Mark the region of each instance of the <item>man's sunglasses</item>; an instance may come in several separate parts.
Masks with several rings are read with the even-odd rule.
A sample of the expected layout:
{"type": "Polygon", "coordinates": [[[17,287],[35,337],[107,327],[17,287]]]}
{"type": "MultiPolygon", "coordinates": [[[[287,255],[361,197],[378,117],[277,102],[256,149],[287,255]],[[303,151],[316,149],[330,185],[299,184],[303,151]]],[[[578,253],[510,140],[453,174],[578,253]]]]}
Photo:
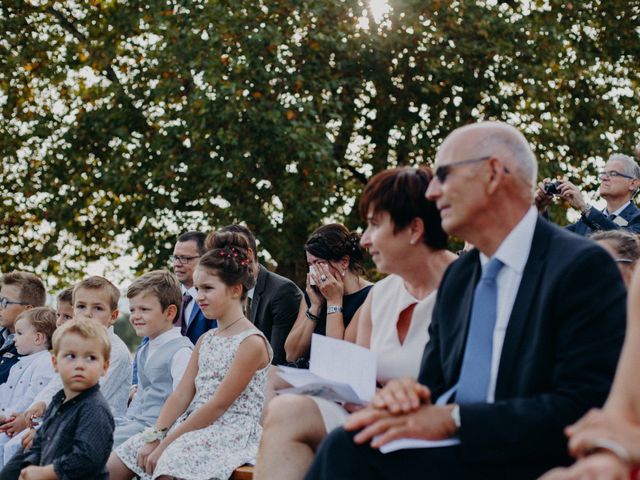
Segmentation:
{"type": "MultiPolygon", "coordinates": [[[[437,167],[434,173],[435,176],[441,184],[445,183],[447,177],[451,171],[452,168],[455,167],[486,161],[494,157],[491,156],[484,156],[476,158],[464,160],[457,162],[437,167]]],[[[508,174],[508,171],[505,167],[505,170],[508,174]]]]}

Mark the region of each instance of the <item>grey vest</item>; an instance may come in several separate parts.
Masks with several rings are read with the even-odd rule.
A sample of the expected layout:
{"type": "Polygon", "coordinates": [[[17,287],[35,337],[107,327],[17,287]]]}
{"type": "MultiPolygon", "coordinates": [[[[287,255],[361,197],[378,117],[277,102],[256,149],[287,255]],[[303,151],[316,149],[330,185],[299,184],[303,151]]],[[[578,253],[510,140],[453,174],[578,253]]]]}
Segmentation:
{"type": "Polygon", "coordinates": [[[138,353],[138,391],[136,395],[141,397],[135,399],[134,404],[127,414],[127,418],[149,425],[153,425],[169,395],[173,392],[173,381],[170,373],[171,369],[171,361],[175,353],[180,349],[186,347],[193,349],[193,345],[187,337],[181,337],[169,341],[156,350],[150,359],[148,358],[145,365],[141,361],[141,354],[148,349],[148,343],[138,353]]]}

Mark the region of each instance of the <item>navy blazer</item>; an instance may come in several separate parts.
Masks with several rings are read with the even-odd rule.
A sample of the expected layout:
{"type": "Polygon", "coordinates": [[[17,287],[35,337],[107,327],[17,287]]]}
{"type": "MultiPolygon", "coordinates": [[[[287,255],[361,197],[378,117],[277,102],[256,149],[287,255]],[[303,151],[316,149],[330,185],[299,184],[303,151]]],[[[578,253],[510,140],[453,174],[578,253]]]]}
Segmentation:
{"type": "MultiPolygon", "coordinates": [[[[475,466],[496,474],[494,478],[536,478],[551,467],[570,463],[563,428],[574,422],[591,408],[601,406],[609,393],[625,332],[626,292],[616,265],[608,253],[596,244],[538,218],[531,249],[508,323],[499,365],[494,403],[460,404],[460,458],[465,468],[475,466]]],[[[439,287],[430,329],[430,340],[425,348],[418,380],[429,387],[435,399],[457,384],[465,347],[474,290],[481,273],[479,252],[474,249],[461,257],[448,268],[439,287]]]]}
{"type": "Polygon", "coordinates": [[[200,336],[209,330],[217,327],[217,319],[207,319],[201,311],[199,306],[195,303],[190,315],[191,320],[188,327],[186,335],[191,341],[195,345],[200,336]]]}
{"type": "MultiPolygon", "coordinates": [[[[19,356],[16,348],[15,343],[11,343],[11,344],[3,349],[0,349],[0,385],[6,382],[9,375],[10,370],[18,361],[19,356]]],[[[2,333],[8,329],[5,328],[0,329],[0,333],[2,333]]],[[[0,341],[1,343],[5,342],[0,334],[0,341]]],[[[0,342],[0,344],[0,348],[2,346],[0,342]]]]}
{"type": "Polygon", "coordinates": [[[283,345],[297,317],[302,296],[300,289],[290,280],[275,273],[268,271],[264,266],[260,265],[251,303],[250,320],[257,328],[261,330],[270,342],[273,352],[273,364],[281,364],[286,363],[286,353],[283,345]]]}
{"type": "Polygon", "coordinates": [[[633,201],[617,216],[628,222],[626,226],[621,226],[608,218],[604,213],[592,207],[587,215],[583,215],[579,221],[566,227],[569,230],[585,237],[595,231],[606,230],[624,229],[634,233],[640,233],[640,209],[636,206],[633,201]]]}

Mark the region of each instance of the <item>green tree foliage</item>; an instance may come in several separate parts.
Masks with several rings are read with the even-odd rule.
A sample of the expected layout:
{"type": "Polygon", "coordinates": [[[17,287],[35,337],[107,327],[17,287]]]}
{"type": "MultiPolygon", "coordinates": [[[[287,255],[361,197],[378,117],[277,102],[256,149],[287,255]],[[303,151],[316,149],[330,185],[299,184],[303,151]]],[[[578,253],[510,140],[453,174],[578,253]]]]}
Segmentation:
{"type": "Polygon", "coordinates": [[[124,243],[137,257],[139,271],[164,263],[176,234],[184,229],[209,228],[244,220],[283,273],[301,280],[304,268],[301,247],[308,234],[327,218],[346,221],[352,228],[360,223],[351,207],[370,174],[397,164],[430,163],[437,145],[452,128],[481,119],[502,119],[522,128],[535,146],[544,176],[568,176],[590,189],[596,161],[614,151],[630,151],[638,124],[638,65],[640,18],[638,2],[625,0],[545,1],[484,1],[390,0],[388,13],[382,17],[364,0],[181,1],[137,0],[86,1],[4,0],[0,8],[0,148],[1,156],[0,269],[28,268],[70,278],[92,259],[120,255],[124,243]]]}

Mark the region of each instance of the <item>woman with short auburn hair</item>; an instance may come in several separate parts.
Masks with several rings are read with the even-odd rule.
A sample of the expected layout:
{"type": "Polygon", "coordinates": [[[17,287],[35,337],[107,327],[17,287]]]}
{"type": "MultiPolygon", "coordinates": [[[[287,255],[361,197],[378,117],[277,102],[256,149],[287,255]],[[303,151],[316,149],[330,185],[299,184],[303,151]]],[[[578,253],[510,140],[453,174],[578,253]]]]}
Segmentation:
{"type": "MultiPolygon", "coordinates": [[[[361,196],[359,210],[367,225],[359,243],[370,252],[378,270],[389,275],[374,285],[361,308],[357,328],[356,343],[375,351],[377,359],[377,380],[381,385],[393,378],[405,376],[417,377],[424,348],[428,338],[428,330],[438,287],[445,271],[457,256],[446,250],[447,236],[440,224],[440,215],[435,203],[426,199],[425,194],[433,175],[429,168],[398,167],[381,172],[372,178],[361,196]]],[[[272,478],[287,479],[303,478],[322,439],[333,429],[343,424],[349,413],[343,406],[320,398],[300,395],[281,395],[268,405],[255,473],[256,480],[272,478]]]]}

